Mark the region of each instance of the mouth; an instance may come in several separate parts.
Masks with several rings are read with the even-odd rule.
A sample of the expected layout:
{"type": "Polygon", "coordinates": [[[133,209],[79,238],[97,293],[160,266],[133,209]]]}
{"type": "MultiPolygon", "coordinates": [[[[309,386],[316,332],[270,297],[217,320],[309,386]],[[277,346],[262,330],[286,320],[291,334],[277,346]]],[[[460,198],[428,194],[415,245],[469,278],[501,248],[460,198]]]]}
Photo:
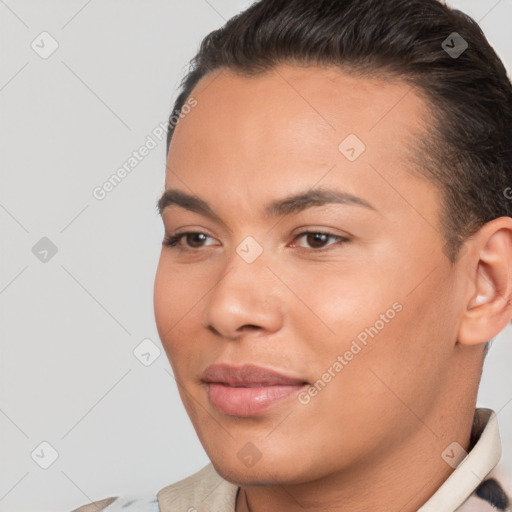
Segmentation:
{"type": "Polygon", "coordinates": [[[220,412],[231,416],[248,417],[262,413],[271,407],[296,394],[310,384],[303,379],[293,377],[265,368],[253,365],[245,365],[237,367],[224,364],[217,364],[208,367],[203,374],[201,380],[207,387],[208,398],[212,406],[220,412]]]}

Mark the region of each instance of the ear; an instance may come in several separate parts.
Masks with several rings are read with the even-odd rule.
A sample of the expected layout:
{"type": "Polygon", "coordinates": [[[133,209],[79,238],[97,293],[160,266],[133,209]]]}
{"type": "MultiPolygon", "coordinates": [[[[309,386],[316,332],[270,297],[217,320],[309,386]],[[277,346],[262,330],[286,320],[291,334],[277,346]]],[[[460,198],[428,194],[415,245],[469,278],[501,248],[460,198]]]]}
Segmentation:
{"type": "Polygon", "coordinates": [[[485,224],[471,240],[468,252],[465,256],[469,266],[469,283],[465,309],[461,322],[458,335],[458,342],[464,345],[475,345],[486,342],[501,332],[511,320],[512,314],[512,217],[500,217],[485,224]]]}

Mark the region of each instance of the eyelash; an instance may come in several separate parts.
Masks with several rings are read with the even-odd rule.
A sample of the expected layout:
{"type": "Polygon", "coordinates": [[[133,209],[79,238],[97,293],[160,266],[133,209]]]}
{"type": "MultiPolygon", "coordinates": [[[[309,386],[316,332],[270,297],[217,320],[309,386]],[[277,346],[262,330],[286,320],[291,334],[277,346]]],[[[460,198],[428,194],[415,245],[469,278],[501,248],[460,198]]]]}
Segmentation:
{"type": "MultiPolygon", "coordinates": [[[[180,251],[197,251],[203,247],[195,248],[183,248],[178,245],[182,238],[186,237],[188,235],[202,234],[208,236],[206,233],[198,232],[186,232],[175,235],[165,236],[162,244],[171,248],[172,249],[180,251]]],[[[297,234],[295,240],[303,236],[310,234],[316,234],[325,235],[329,237],[338,239],[339,245],[343,245],[351,240],[350,239],[327,232],[314,230],[314,231],[307,230],[297,234]]],[[[330,250],[329,247],[337,244],[331,244],[321,249],[313,248],[310,251],[317,252],[324,252],[330,250]]]]}

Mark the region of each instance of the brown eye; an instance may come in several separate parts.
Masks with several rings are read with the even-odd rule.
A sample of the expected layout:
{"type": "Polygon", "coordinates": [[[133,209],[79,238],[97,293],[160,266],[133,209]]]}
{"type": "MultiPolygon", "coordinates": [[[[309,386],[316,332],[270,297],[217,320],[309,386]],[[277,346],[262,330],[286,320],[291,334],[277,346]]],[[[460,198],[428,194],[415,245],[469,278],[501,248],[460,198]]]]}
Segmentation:
{"type": "Polygon", "coordinates": [[[319,248],[323,247],[326,242],[328,241],[329,237],[330,236],[323,233],[309,233],[307,234],[306,235],[306,239],[308,243],[309,244],[314,248],[319,248]]]}
{"type": "Polygon", "coordinates": [[[192,250],[197,249],[203,247],[202,242],[204,242],[209,236],[204,233],[198,232],[186,232],[174,235],[166,236],[161,244],[180,250],[192,250]],[[180,243],[185,237],[187,242],[184,247],[180,243]]]}
{"type": "Polygon", "coordinates": [[[185,233],[184,236],[186,238],[187,242],[192,242],[191,244],[187,244],[187,245],[191,245],[193,247],[200,247],[202,242],[204,242],[205,238],[208,236],[203,233],[198,233],[192,232],[190,233],[185,233]]]}
{"type": "Polygon", "coordinates": [[[335,244],[328,244],[326,247],[326,243],[331,239],[337,240],[340,245],[349,241],[349,238],[343,237],[330,233],[318,231],[305,231],[296,236],[296,240],[302,238],[307,242],[308,246],[316,252],[320,252],[323,250],[330,250],[324,248],[335,244]]]}

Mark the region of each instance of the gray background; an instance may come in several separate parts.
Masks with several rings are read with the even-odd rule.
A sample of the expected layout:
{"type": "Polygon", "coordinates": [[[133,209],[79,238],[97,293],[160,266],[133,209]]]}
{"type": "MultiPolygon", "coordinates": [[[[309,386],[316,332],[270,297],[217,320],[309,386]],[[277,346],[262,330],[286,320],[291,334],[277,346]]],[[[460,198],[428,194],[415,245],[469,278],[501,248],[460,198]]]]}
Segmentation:
{"type": "MultiPolygon", "coordinates": [[[[0,71],[0,98],[2,102],[0,217],[3,244],[0,259],[1,358],[0,363],[0,511],[66,511],[88,501],[121,494],[151,493],[199,469],[208,461],[180,401],[169,364],[158,339],[153,312],[153,283],[164,229],[154,206],[164,187],[165,144],[163,140],[102,200],[95,199],[91,191],[102,184],[138,149],[168,116],[178,83],[203,37],[252,2],[232,0],[147,1],[105,0],[0,0],[2,65],[0,71]],[[144,339],[151,350],[147,367],[132,352],[144,339]],[[46,236],[57,249],[56,255],[33,254],[33,247],[48,248],[46,236]],[[53,452],[40,442],[48,442],[59,456],[46,470],[53,452]],[[46,58],[54,40],[58,50],[46,58]]],[[[509,326],[496,340],[486,362],[478,404],[498,410],[507,465],[511,468],[512,442],[511,330],[509,326]]],[[[490,42],[512,70],[512,0],[448,2],[478,19],[490,42]]]]}

